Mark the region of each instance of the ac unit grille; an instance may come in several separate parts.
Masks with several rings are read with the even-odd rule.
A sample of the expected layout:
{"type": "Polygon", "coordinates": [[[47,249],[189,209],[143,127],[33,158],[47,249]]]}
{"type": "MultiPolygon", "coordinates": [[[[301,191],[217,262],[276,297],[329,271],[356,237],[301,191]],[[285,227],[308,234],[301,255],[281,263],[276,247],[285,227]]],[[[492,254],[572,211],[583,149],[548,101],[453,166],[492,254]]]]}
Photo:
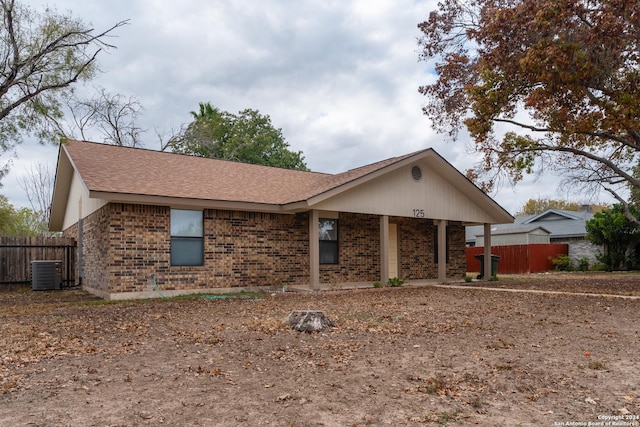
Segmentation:
{"type": "Polygon", "coordinates": [[[34,261],[31,261],[31,278],[32,290],[56,290],[60,289],[62,280],[61,275],[61,261],[53,260],[38,260],[34,261]]]}

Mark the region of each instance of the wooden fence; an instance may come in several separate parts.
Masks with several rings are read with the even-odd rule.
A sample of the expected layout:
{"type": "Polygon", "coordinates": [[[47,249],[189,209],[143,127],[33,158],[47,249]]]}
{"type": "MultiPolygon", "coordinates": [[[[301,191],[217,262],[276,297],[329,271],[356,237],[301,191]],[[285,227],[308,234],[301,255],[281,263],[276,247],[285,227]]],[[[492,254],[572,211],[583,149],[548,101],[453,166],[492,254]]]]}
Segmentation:
{"type": "MultiPolygon", "coordinates": [[[[500,257],[497,273],[508,274],[517,274],[550,271],[556,268],[550,260],[559,255],[568,255],[568,244],[530,244],[526,245],[494,246],[491,249],[491,253],[500,257]]],[[[483,247],[471,247],[466,248],[467,272],[480,272],[480,261],[474,256],[485,252],[483,247]]]]}
{"type": "Polygon", "coordinates": [[[76,260],[76,241],[72,238],[24,237],[0,237],[0,289],[13,285],[23,285],[30,284],[30,269],[31,261],[40,260],[57,260],[62,261],[62,286],[73,286],[75,282],[76,260]]]}

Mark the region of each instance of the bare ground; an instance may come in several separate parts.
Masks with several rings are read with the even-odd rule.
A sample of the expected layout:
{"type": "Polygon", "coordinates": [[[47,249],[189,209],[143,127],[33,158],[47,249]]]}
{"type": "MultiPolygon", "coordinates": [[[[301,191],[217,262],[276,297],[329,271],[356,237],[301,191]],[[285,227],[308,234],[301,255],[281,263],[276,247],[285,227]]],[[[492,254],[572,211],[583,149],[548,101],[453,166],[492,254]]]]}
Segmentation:
{"type": "Polygon", "coordinates": [[[105,303],[79,291],[38,292],[16,291],[0,293],[0,426],[207,426],[264,425],[289,426],[440,425],[523,426],[564,426],[613,421],[640,426],[640,300],[595,296],[503,292],[475,289],[479,286],[525,289],[640,295],[640,276],[627,274],[551,275],[504,278],[500,281],[468,284],[466,289],[410,287],[312,293],[277,293],[248,298],[209,299],[202,298],[105,303]],[[300,333],[287,328],[281,321],[294,309],[320,309],[338,325],[323,333],[300,333]]]}

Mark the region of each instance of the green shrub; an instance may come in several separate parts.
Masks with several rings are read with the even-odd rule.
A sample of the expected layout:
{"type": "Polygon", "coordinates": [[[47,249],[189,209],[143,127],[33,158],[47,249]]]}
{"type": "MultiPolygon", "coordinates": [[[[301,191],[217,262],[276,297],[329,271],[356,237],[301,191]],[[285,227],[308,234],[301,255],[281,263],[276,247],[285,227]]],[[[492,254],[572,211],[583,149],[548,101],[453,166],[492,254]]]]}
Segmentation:
{"type": "Polygon", "coordinates": [[[388,284],[392,287],[400,287],[404,283],[403,280],[400,279],[396,277],[392,278],[390,278],[388,284]]]}
{"type": "Polygon", "coordinates": [[[590,266],[590,263],[588,258],[587,257],[583,257],[578,260],[578,267],[577,267],[579,271],[588,271],[590,266]]]}
{"type": "Polygon", "coordinates": [[[373,287],[376,288],[382,288],[383,286],[383,284],[381,282],[377,281],[373,283],[373,287]]]}
{"type": "Polygon", "coordinates": [[[556,270],[561,271],[571,271],[572,269],[572,265],[571,260],[568,255],[557,255],[551,259],[552,264],[554,265],[556,270]]]}

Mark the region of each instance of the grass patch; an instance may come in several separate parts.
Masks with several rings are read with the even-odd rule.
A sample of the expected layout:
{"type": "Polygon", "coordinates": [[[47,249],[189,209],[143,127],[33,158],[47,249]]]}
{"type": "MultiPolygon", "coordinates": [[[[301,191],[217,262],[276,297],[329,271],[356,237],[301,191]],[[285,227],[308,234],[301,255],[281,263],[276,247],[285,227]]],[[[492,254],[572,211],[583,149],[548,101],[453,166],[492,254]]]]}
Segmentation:
{"type": "Polygon", "coordinates": [[[598,370],[607,370],[608,368],[603,362],[597,361],[591,361],[590,363],[589,361],[588,367],[589,369],[598,370]]]}
{"type": "Polygon", "coordinates": [[[434,414],[433,420],[439,424],[442,425],[446,425],[451,421],[455,421],[458,419],[458,415],[460,411],[458,409],[451,411],[445,411],[437,413],[434,414]]]}

